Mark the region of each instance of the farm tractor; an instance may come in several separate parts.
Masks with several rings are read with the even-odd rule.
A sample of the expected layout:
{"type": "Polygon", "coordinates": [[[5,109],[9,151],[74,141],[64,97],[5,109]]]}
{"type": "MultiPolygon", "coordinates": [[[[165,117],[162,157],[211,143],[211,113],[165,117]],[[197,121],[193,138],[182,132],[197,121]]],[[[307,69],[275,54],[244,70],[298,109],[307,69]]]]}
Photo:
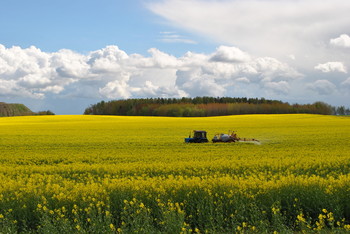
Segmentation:
{"type": "Polygon", "coordinates": [[[188,138],[185,138],[185,142],[188,143],[203,143],[208,142],[207,136],[207,132],[205,131],[201,131],[195,130],[193,131],[193,135],[191,138],[191,132],[188,138]]]}
{"type": "MultiPolygon", "coordinates": [[[[221,133],[215,134],[212,140],[213,143],[222,142],[228,143],[233,142],[238,142],[255,143],[259,144],[260,143],[257,139],[251,138],[242,138],[238,137],[236,133],[233,131],[229,131],[228,134],[221,133]]],[[[191,132],[188,138],[185,138],[185,143],[203,143],[208,142],[207,136],[207,132],[202,130],[201,131],[197,130],[193,130],[193,136],[191,136],[191,132]]]]}
{"type": "Polygon", "coordinates": [[[247,142],[256,143],[260,142],[256,139],[252,138],[242,138],[238,137],[236,133],[233,131],[229,131],[228,134],[221,133],[215,134],[215,135],[212,140],[213,143],[220,142],[228,142],[226,143],[235,142],[247,142]]]}

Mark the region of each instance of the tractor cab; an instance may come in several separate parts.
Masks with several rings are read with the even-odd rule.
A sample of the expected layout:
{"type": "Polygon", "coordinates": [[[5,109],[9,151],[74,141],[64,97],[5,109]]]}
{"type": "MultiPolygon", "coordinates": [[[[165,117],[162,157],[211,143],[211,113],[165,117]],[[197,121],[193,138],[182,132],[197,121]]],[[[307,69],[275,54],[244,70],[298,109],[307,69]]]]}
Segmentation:
{"type": "Polygon", "coordinates": [[[193,131],[193,135],[191,138],[191,133],[188,138],[185,138],[185,143],[201,143],[208,142],[207,136],[207,132],[205,131],[201,131],[195,130],[193,131]]]}

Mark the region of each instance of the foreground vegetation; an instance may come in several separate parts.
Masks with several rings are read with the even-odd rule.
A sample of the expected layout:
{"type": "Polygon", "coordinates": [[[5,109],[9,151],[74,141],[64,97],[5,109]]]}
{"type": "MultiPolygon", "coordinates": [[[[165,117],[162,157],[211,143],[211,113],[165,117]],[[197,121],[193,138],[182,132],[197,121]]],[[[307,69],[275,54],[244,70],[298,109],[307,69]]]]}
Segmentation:
{"type": "Polygon", "coordinates": [[[259,233],[263,232],[336,231],[340,232],[350,230],[350,146],[348,142],[350,135],[350,119],[346,117],[311,115],[247,115],[236,116],[197,118],[75,116],[45,116],[0,118],[0,232],[79,233],[137,232],[144,233],[227,233],[238,232],[259,233]],[[183,140],[193,128],[208,130],[208,136],[212,137],[215,133],[235,129],[241,137],[256,138],[261,141],[261,145],[243,143],[219,144],[184,144],[183,140]]]}
{"type": "Polygon", "coordinates": [[[253,114],[286,114],[295,113],[324,114],[324,115],[339,114],[341,115],[350,114],[350,110],[346,109],[343,107],[336,108],[322,102],[316,102],[313,104],[306,104],[302,105],[298,104],[291,104],[276,100],[269,100],[262,98],[241,98],[219,97],[206,97],[186,98],[184,97],[179,99],[173,98],[158,98],[136,99],[118,100],[106,102],[102,101],[89,107],[85,110],[84,114],[105,115],[148,116],[160,116],[183,117],[196,117],[219,116],[230,115],[253,114]]]}

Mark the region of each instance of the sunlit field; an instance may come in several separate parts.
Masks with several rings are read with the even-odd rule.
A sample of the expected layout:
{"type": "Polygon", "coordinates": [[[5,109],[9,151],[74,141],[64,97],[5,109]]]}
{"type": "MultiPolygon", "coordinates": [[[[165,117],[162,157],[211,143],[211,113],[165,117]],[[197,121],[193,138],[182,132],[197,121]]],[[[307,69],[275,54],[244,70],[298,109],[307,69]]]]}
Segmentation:
{"type": "Polygon", "coordinates": [[[244,232],[252,233],[271,232],[293,232],[319,230],[340,232],[350,230],[350,117],[311,115],[242,115],[235,116],[195,118],[141,117],[96,116],[41,116],[0,118],[0,232],[79,233],[137,232],[142,233],[221,233],[244,232]],[[194,129],[207,131],[209,140],[217,133],[235,130],[240,137],[259,139],[261,144],[239,143],[218,143],[186,144],[183,139],[194,129]]]}

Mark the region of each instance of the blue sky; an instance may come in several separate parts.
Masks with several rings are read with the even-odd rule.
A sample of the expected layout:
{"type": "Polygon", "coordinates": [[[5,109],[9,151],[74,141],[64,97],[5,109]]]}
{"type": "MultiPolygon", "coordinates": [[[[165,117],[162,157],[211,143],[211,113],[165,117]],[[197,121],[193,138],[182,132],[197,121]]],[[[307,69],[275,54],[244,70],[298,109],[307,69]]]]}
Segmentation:
{"type": "MultiPolygon", "coordinates": [[[[149,48],[156,47],[169,53],[177,55],[181,55],[189,50],[195,50],[200,52],[215,49],[215,43],[211,44],[203,40],[202,45],[194,44],[178,43],[176,46],[161,42],[165,32],[171,32],[180,33],[181,29],[177,28],[175,32],[173,27],[170,27],[165,20],[149,11],[145,1],[137,0],[124,1],[120,0],[78,0],[70,1],[66,0],[54,1],[37,0],[33,1],[17,0],[11,1],[2,1],[0,10],[1,44],[10,47],[14,45],[26,48],[33,45],[41,49],[42,51],[51,52],[57,51],[63,48],[72,50],[83,53],[100,49],[108,45],[117,45],[128,53],[135,53],[146,54],[149,48]]],[[[188,35],[188,32],[181,32],[183,37],[188,37],[195,38],[195,35],[188,35]]]]}
{"type": "Polygon", "coordinates": [[[130,41],[138,41],[136,44],[137,49],[143,49],[140,45],[148,47],[143,43],[149,43],[151,35],[159,30],[151,27],[143,18],[147,18],[147,13],[137,1],[113,1],[109,0],[95,1],[83,1],[79,0],[75,1],[51,1],[39,0],[33,1],[13,0],[2,4],[1,11],[1,33],[2,43],[7,46],[17,45],[25,48],[34,45],[40,48],[44,51],[51,52],[64,48],[81,52],[85,52],[102,48],[106,45],[115,44],[132,48],[130,41]]]}
{"type": "Polygon", "coordinates": [[[288,0],[186,0],[106,0],[44,1],[8,0],[0,2],[0,102],[22,102],[35,111],[49,109],[58,114],[81,114],[88,105],[104,100],[146,97],[212,96],[262,97],[291,102],[308,103],[323,101],[333,105],[344,105],[350,108],[350,77],[349,73],[350,61],[350,2],[342,0],[306,0],[302,1],[288,0]]]}

